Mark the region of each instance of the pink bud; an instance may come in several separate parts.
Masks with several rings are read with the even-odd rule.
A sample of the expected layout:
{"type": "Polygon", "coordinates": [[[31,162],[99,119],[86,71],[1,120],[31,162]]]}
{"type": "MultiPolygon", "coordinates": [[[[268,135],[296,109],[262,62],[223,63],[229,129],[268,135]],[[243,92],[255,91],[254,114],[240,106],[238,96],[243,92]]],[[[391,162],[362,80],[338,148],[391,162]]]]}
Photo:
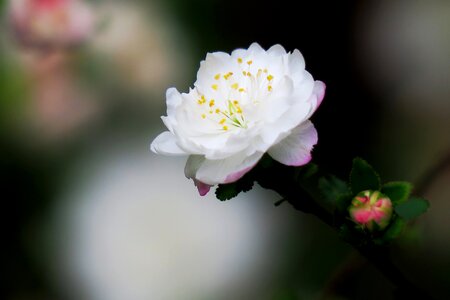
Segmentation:
{"type": "Polygon", "coordinates": [[[22,46],[37,48],[65,48],[78,45],[85,41],[92,32],[93,22],[92,12],[89,6],[83,0],[10,0],[8,14],[11,28],[15,38],[22,46]]]}
{"type": "Polygon", "coordinates": [[[363,228],[367,228],[371,231],[377,228],[381,230],[387,227],[391,218],[393,209],[391,200],[386,196],[377,191],[371,191],[367,190],[360,193],[352,200],[352,203],[349,208],[349,212],[352,220],[363,228]]]}

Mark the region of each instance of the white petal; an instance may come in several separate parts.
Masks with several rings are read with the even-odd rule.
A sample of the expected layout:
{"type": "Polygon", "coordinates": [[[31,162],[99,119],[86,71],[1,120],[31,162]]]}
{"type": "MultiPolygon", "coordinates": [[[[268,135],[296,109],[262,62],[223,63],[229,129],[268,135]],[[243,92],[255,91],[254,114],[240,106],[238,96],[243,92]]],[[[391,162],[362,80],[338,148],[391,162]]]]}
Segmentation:
{"type": "Polygon", "coordinates": [[[265,51],[258,43],[254,42],[255,43],[252,43],[248,49],[248,52],[254,54],[259,54],[265,52],[265,51]]]}
{"type": "Polygon", "coordinates": [[[180,148],[176,143],[176,138],[171,132],[167,131],[165,131],[156,137],[151,144],[150,148],[154,153],[166,155],[173,155],[171,156],[180,155],[186,155],[187,153],[180,148]]]}
{"type": "Polygon", "coordinates": [[[317,98],[316,110],[321,103],[324,97],[325,94],[326,84],[320,81],[315,81],[314,87],[313,90],[313,94],[315,94],[317,98]]]}
{"type": "Polygon", "coordinates": [[[286,54],[286,50],[280,45],[278,44],[271,47],[271,48],[267,50],[267,53],[271,55],[277,56],[281,56],[286,54]]]}
{"type": "Polygon", "coordinates": [[[195,178],[204,183],[211,185],[222,183],[230,183],[238,180],[255,166],[264,153],[261,152],[257,152],[250,156],[245,156],[243,152],[222,160],[205,160],[200,166],[196,173],[195,178]]]}
{"type": "Polygon", "coordinates": [[[185,176],[189,179],[195,179],[195,176],[200,166],[205,160],[205,159],[203,156],[199,155],[190,155],[186,163],[185,168],[185,176]]]}
{"type": "Polygon", "coordinates": [[[302,55],[299,50],[295,49],[292,54],[289,55],[288,65],[289,67],[290,72],[294,73],[299,72],[305,69],[305,61],[302,55]]]}
{"type": "Polygon", "coordinates": [[[168,116],[174,116],[175,114],[176,108],[182,103],[182,99],[181,95],[177,90],[176,88],[169,88],[166,92],[167,113],[168,116]]]}
{"type": "Polygon", "coordinates": [[[313,147],[318,141],[317,132],[312,123],[308,120],[294,129],[290,135],[277,144],[271,147],[268,152],[272,158],[283,164],[291,166],[299,166],[307,164],[311,159],[311,151],[313,147]]]}

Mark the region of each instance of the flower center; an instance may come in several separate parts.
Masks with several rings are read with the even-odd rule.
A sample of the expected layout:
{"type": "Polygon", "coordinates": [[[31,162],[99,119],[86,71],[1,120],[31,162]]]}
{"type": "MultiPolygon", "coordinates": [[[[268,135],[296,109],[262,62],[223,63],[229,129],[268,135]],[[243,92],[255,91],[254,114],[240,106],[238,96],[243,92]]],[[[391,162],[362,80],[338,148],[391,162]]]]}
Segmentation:
{"type": "Polygon", "coordinates": [[[248,118],[244,115],[247,109],[252,109],[259,104],[261,99],[268,94],[272,93],[273,89],[274,76],[269,72],[268,68],[257,68],[251,59],[246,61],[238,57],[237,62],[238,67],[234,70],[215,74],[211,80],[212,84],[208,88],[205,94],[200,94],[196,104],[200,107],[200,118],[206,122],[210,122],[221,131],[227,131],[233,128],[238,128],[245,129],[249,127],[248,118]]]}

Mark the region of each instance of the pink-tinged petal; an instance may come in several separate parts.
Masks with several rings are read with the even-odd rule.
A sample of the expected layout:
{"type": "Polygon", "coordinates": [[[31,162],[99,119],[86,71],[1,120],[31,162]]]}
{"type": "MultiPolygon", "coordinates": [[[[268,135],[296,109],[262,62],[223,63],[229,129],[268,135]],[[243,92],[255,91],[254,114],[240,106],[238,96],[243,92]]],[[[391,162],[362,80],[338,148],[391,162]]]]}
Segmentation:
{"type": "Polygon", "coordinates": [[[299,166],[307,164],[311,159],[311,153],[313,146],[317,144],[318,139],[317,132],[312,123],[309,120],[294,128],[290,135],[277,144],[271,147],[268,152],[271,157],[281,163],[290,166],[299,166]]]}
{"type": "Polygon", "coordinates": [[[362,224],[366,224],[367,223],[372,219],[372,212],[364,209],[359,209],[361,210],[356,210],[352,212],[354,220],[358,223],[362,224]]]}
{"type": "Polygon", "coordinates": [[[382,222],[382,221],[388,217],[388,215],[385,211],[381,210],[373,210],[372,212],[372,216],[373,220],[374,220],[378,223],[382,222]]]}
{"type": "Polygon", "coordinates": [[[237,172],[231,174],[227,176],[224,182],[225,183],[231,183],[236,181],[243,177],[246,173],[250,171],[255,165],[253,165],[237,172]]]}
{"type": "Polygon", "coordinates": [[[205,196],[210,190],[211,186],[200,181],[194,179],[194,183],[197,188],[200,195],[201,196],[205,196]]]}
{"type": "Polygon", "coordinates": [[[154,153],[166,155],[173,156],[187,155],[187,153],[180,148],[176,143],[176,139],[174,135],[170,132],[169,131],[165,131],[156,137],[151,144],[150,148],[154,153]]]}
{"type": "Polygon", "coordinates": [[[212,185],[223,183],[230,183],[237,180],[252,168],[259,160],[263,154],[262,152],[256,152],[250,156],[246,156],[242,153],[220,160],[206,160],[202,162],[196,173],[195,178],[207,184],[212,185]]]}

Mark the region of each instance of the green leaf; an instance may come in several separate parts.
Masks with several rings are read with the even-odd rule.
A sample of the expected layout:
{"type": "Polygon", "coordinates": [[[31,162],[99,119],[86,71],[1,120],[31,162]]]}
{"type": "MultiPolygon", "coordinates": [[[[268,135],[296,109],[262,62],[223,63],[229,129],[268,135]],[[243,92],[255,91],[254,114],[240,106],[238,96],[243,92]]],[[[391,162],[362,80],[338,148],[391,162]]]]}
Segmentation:
{"type": "Polygon", "coordinates": [[[329,202],[335,204],[340,196],[349,192],[348,188],[347,183],[340,179],[335,176],[331,175],[333,176],[323,177],[319,178],[318,186],[320,191],[324,199],[329,202]]]}
{"type": "Polygon", "coordinates": [[[388,196],[394,205],[394,206],[398,204],[402,203],[406,201],[410,195],[412,189],[412,185],[408,182],[390,182],[383,185],[381,191],[384,195],[388,196]]]}
{"type": "Polygon", "coordinates": [[[387,242],[393,240],[400,235],[400,232],[401,234],[403,227],[404,229],[405,222],[404,220],[400,218],[396,218],[396,220],[392,222],[392,223],[387,229],[384,235],[383,234],[383,239],[387,242]]]}
{"type": "Polygon", "coordinates": [[[353,196],[349,193],[347,191],[347,193],[339,195],[339,196],[336,201],[336,207],[337,211],[342,213],[347,211],[347,210],[350,205],[353,198],[353,196]]]}
{"type": "Polygon", "coordinates": [[[353,166],[350,175],[350,183],[352,192],[355,194],[365,190],[380,190],[380,177],[370,165],[364,160],[360,158],[355,158],[353,161],[353,166]]]}
{"type": "Polygon", "coordinates": [[[426,212],[429,207],[429,203],[427,200],[420,198],[412,198],[407,201],[396,206],[395,207],[395,211],[399,216],[405,220],[409,220],[413,219],[426,212]]]}
{"type": "Polygon", "coordinates": [[[228,184],[220,184],[217,188],[215,192],[217,198],[222,201],[229,200],[235,197],[241,192],[246,192],[252,189],[254,181],[249,178],[245,176],[236,182],[228,184]]]}

